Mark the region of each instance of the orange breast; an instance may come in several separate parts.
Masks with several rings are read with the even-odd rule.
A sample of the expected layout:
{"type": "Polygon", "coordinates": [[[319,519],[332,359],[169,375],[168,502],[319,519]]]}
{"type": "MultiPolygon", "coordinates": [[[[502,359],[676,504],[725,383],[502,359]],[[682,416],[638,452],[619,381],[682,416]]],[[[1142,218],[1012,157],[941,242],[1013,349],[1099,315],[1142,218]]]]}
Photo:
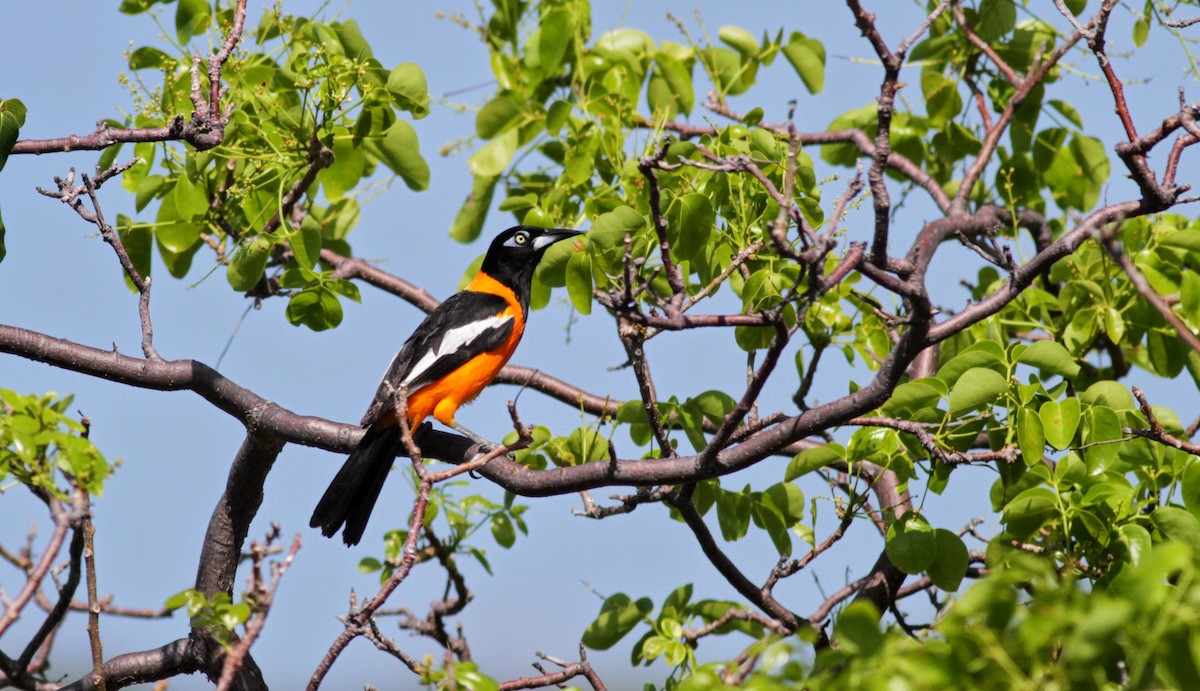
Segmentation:
{"type": "Polygon", "coordinates": [[[414,428],[431,415],[444,424],[453,426],[455,413],[459,407],[471,401],[488,386],[511,357],[522,337],[525,324],[523,310],[511,290],[485,274],[479,273],[466,289],[503,296],[509,305],[502,314],[513,317],[513,328],[509,337],[500,347],[476,356],[445,377],[409,394],[408,401],[408,415],[410,427],[414,428]]]}

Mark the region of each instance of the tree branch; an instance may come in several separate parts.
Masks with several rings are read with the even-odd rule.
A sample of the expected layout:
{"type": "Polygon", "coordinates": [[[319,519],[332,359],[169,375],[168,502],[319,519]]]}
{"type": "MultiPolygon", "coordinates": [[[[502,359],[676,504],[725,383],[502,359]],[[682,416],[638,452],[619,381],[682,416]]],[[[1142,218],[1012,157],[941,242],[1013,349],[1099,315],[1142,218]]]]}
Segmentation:
{"type": "MultiPolygon", "coordinates": [[[[226,112],[222,113],[219,101],[221,72],[225,63],[240,40],[245,19],[246,0],[237,0],[234,23],[220,50],[210,58],[208,73],[210,83],[208,104],[198,94],[198,74],[193,74],[193,104],[197,107],[190,120],[185,121],[182,115],[174,117],[167,126],[155,128],[113,128],[102,122],[98,124],[97,129],[89,135],[69,135],[65,137],[42,140],[24,140],[16,142],[10,154],[34,154],[57,153],[81,150],[101,150],[120,143],[132,143],[182,141],[192,145],[198,151],[208,150],[220,144],[224,138],[224,131],[232,105],[226,106],[226,112]]],[[[195,59],[197,66],[200,59],[197,55],[195,59]]]]}

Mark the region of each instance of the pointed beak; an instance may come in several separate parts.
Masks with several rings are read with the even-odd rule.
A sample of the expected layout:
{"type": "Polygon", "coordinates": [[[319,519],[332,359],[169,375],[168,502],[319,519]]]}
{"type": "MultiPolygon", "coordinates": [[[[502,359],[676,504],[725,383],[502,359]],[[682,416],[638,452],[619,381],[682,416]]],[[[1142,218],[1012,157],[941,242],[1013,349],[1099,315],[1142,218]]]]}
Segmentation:
{"type": "Polygon", "coordinates": [[[578,236],[583,235],[584,231],[565,229],[547,229],[543,234],[534,240],[534,250],[542,250],[559,241],[578,236]]]}

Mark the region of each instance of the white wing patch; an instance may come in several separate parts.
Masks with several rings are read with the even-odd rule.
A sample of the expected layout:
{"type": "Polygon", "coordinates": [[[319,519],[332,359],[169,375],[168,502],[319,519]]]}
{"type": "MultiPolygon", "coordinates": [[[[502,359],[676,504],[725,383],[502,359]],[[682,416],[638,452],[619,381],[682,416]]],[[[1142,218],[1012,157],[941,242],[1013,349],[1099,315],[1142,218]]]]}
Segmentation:
{"type": "Polygon", "coordinates": [[[499,315],[476,321],[450,330],[445,333],[439,346],[428,352],[418,361],[414,364],[401,384],[408,385],[420,377],[441,358],[457,351],[470,343],[484,333],[493,329],[502,327],[514,318],[510,316],[499,315]]]}

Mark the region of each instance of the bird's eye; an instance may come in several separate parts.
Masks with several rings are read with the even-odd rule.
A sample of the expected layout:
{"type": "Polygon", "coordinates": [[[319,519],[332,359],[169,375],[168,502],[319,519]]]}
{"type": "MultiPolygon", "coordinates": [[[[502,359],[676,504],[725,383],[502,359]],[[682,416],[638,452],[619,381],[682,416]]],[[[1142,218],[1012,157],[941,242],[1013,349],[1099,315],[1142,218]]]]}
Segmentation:
{"type": "Polygon", "coordinates": [[[513,239],[516,245],[520,246],[525,244],[528,240],[528,234],[524,232],[520,232],[515,235],[513,239]]]}

